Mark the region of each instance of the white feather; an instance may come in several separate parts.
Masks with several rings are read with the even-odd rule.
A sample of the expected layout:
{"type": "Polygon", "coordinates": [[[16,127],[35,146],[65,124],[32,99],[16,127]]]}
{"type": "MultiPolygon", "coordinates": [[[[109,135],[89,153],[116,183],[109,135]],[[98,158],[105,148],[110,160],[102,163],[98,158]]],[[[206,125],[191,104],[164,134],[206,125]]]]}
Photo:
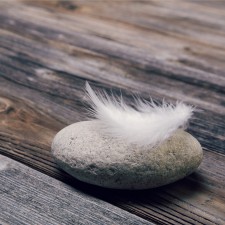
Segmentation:
{"type": "Polygon", "coordinates": [[[139,98],[135,99],[135,109],[125,103],[121,97],[109,96],[104,91],[102,92],[95,93],[86,81],[86,90],[88,95],[92,102],[93,111],[91,110],[92,115],[101,122],[102,128],[106,134],[125,140],[125,141],[143,146],[148,145],[154,147],[164,141],[174,133],[179,128],[184,128],[188,120],[192,115],[194,109],[192,106],[188,106],[180,102],[178,102],[174,105],[163,102],[163,104],[159,106],[155,104],[152,100],[150,102],[142,100],[139,98]]]}

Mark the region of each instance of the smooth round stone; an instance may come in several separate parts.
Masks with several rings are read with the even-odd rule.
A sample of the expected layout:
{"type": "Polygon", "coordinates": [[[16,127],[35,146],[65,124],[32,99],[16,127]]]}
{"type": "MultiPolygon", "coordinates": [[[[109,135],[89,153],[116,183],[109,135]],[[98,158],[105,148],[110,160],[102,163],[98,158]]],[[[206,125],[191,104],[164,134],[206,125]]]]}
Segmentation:
{"type": "Polygon", "coordinates": [[[146,189],[161,186],[178,180],[192,173],[201,163],[203,156],[203,151],[198,141],[192,136],[186,132],[179,130],[159,146],[155,148],[141,147],[135,144],[129,144],[124,141],[103,134],[98,121],[86,121],[73,124],[61,130],[55,137],[52,144],[52,153],[56,161],[61,168],[79,180],[92,184],[108,188],[123,189],[146,189]]]}

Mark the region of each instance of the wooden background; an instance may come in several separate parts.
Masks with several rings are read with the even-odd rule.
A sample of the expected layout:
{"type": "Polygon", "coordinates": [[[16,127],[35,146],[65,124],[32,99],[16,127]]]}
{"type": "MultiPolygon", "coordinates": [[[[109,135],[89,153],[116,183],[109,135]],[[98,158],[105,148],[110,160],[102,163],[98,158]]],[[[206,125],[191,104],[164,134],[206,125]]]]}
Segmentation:
{"type": "Polygon", "coordinates": [[[69,184],[83,192],[104,200],[157,224],[225,224],[225,76],[225,1],[221,0],[160,0],[139,1],[129,0],[80,0],[75,1],[43,0],[0,0],[0,153],[25,164],[43,173],[69,184]],[[204,161],[198,170],[188,177],[176,183],[152,190],[131,192],[110,190],[99,188],[79,182],[60,170],[51,157],[50,150],[51,141],[56,133],[68,124],[86,119],[84,84],[87,79],[94,87],[102,87],[124,95],[127,100],[131,99],[131,93],[138,93],[145,98],[152,97],[156,100],[165,99],[172,102],[178,100],[194,105],[197,109],[188,129],[202,144],[204,151],[204,161]]]}

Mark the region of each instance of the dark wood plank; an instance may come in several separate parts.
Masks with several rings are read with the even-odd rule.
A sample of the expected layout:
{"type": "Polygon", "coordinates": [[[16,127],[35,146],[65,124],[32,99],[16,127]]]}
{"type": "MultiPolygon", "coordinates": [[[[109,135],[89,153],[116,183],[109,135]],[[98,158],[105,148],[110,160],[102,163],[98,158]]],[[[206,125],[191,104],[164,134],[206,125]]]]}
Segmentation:
{"type": "Polygon", "coordinates": [[[0,153],[8,156],[97,197],[104,199],[118,206],[158,224],[222,224],[225,219],[225,201],[224,197],[225,167],[224,163],[225,145],[225,69],[224,33],[225,29],[225,6],[217,1],[213,4],[208,1],[180,1],[176,0],[162,1],[78,1],[52,1],[48,0],[28,1],[16,0],[10,1],[0,1],[0,140],[0,153]],[[171,101],[182,100],[204,111],[197,111],[188,131],[198,138],[205,150],[205,157],[202,165],[196,173],[177,183],[158,189],[132,193],[101,189],[77,181],[57,168],[50,154],[50,144],[57,131],[69,124],[86,119],[83,87],[86,79],[97,87],[112,88],[115,93],[122,93],[127,100],[131,100],[131,90],[145,98],[150,94],[156,100],[166,99],[171,101]]]}
{"type": "Polygon", "coordinates": [[[153,224],[129,213],[101,200],[85,194],[63,183],[32,169],[4,156],[0,156],[0,213],[0,223],[15,224],[67,224],[110,224],[134,224],[132,225],[153,224]]]}

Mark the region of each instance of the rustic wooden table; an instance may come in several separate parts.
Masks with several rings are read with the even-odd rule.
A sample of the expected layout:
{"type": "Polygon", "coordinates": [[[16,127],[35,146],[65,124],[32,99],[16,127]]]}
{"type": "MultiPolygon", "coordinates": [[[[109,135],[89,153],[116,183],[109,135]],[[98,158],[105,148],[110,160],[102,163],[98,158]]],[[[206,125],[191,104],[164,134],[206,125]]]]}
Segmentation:
{"type": "Polygon", "coordinates": [[[75,1],[33,0],[0,0],[0,155],[0,218],[0,224],[180,224],[225,224],[225,85],[225,1],[221,0],[166,0],[135,1],[131,0],[79,0],[75,1]],[[142,191],[119,191],[100,188],[79,182],[60,170],[53,160],[50,151],[51,142],[55,134],[66,125],[79,121],[85,120],[84,85],[86,80],[96,87],[112,88],[114,92],[122,92],[126,99],[131,98],[131,93],[138,93],[144,98],[148,98],[149,94],[156,100],[166,99],[170,101],[181,100],[196,106],[198,110],[191,121],[188,131],[200,141],[204,150],[204,161],[195,173],[180,181],[157,189],[142,191]]]}

